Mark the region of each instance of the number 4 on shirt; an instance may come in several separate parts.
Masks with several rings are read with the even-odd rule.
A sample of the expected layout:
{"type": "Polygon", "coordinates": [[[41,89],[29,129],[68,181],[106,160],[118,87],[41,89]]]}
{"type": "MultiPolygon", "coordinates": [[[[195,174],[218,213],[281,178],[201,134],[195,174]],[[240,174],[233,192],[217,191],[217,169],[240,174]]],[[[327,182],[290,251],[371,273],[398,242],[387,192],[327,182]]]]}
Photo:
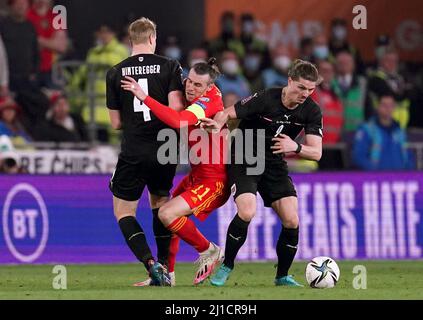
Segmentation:
{"type": "MultiPolygon", "coordinates": [[[[136,97],[134,95],[134,112],[141,112],[143,113],[144,121],[146,122],[151,121],[151,118],[150,109],[136,97]]],[[[142,89],[147,95],[149,94],[148,89],[148,84],[147,79],[140,79],[139,78],[138,83],[142,89]]]]}

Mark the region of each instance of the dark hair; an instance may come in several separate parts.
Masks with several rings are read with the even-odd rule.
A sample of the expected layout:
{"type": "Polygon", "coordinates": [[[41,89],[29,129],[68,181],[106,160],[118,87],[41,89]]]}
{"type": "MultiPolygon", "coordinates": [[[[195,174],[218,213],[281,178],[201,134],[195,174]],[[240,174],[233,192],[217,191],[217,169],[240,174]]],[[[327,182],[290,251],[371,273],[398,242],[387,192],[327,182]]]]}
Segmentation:
{"type": "Polygon", "coordinates": [[[241,20],[242,22],[247,21],[252,21],[254,20],[254,16],[250,13],[243,13],[241,16],[241,20]]]}
{"type": "Polygon", "coordinates": [[[339,25],[346,26],[347,23],[345,19],[339,18],[334,18],[331,22],[331,27],[337,26],[339,25]]]}
{"type": "Polygon", "coordinates": [[[217,66],[217,59],[213,57],[212,57],[206,62],[201,62],[196,64],[192,67],[197,74],[199,75],[203,75],[207,74],[210,76],[211,82],[212,84],[216,81],[220,74],[220,72],[217,66]]]}
{"type": "Polygon", "coordinates": [[[301,78],[314,82],[318,83],[321,81],[321,77],[319,75],[318,70],[315,65],[307,61],[302,60],[300,59],[296,59],[293,63],[291,67],[288,72],[288,76],[292,79],[296,81],[297,81],[301,78]]]}
{"type": "Polygon", "coordinates": [[[223,12],[220,18],[221,21],[223,21],[227,19],[233,19],[235,18],[235,14],[231,11],[227,11],[223,12]]]}
{"type": "Polygon", "coordinates": [[[303,48],[307,46],[313,45],[313,39],[309,37],[303,37],[300,41],[300,48],[303,48]]]}

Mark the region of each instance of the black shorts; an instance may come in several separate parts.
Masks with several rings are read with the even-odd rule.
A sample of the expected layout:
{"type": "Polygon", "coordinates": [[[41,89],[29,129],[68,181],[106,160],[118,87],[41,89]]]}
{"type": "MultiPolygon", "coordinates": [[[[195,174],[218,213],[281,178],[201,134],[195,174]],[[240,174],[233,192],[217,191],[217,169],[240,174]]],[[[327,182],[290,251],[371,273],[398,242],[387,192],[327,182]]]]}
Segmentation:
{"type": "Polygon", "coordinates": [[[280,163],[272,164],[267,163],[264,172],[260,175],[247,175],[247,165],[233,164],[228,165],[228,171],[229,185],[235,200],[240,195],[246,193],[252,193],[256,195],[257,191],[259,192],[264,202],[265,207],[271,207],[272,203],[280,199],[293,196],[297,198],[297,194],[291,178],[288,174],[287,168],[280,163]]]}
{"type": "Polygon", "coordinates": [[[117,165],[109,184],[109,188],[115,197],[128,201],[134,201],[139,200],[146,185],[151,195],[152,194],[158,196],[169,196],[171,190],[173,186],[173,180],[175,176],[176,166],[172,164],[162,165],[156,161],[141,161],[137,163],[131,163],[119,158],[117,165]]]}

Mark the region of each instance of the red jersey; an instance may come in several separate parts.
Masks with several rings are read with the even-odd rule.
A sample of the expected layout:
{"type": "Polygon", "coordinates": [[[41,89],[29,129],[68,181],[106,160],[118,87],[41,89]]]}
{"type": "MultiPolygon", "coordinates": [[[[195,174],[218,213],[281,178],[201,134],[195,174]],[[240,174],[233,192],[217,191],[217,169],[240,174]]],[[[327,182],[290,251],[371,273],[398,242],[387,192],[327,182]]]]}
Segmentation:
{"type": "MultiPolygon", "coordinates": [[[[50,9],[44,16],[41,16],[32,8],[28,11],[27,18],[33,25],[37,33],[38,37],[49,39],[53,38],[54,34],[56,30],[53,27],[53,23],[54,15],[50,9]]],[[[43,48],[40,52],[40,72],[46,72],[51,71],[53,62],[53,51],[49,49],[43,48]]]]}
{"type": "MultiPolygon", "coordinates": [[[[191,133],[195,130],[201,130],[198,126],[194,125],[188,127],[188,137],[191,138],[188,143],[190,151],[190,162],[192,170],[191,174],[196,178],[207,179],[226,178],[226,167],[225,163],[227,150],[227,137],[221,133],[208,133],[205,131],[199,131],[203,134],[208,134],[206,145],[204,145],[205,140],[195,135],[191,136],[191,133]],[[208,150],[208,153],[202,158],[201,150],[208,150]],[[196,159],[192,159],[192,153],[196,155],[196,159]],[[192,162],[191,160],[198,160],[197,164],[192,162]],[[202,163],[198,163],[200,158],[202,163]],[[197,152],[193,152],[193,150],[197,150],[197,152]]],[[[194,100],[186,110],[190,111],[196,115],[198,119],[205,118],[213,118],[217,112],[223,111],[224,109],[221,92],[215,85],[213,88],[204,95],[194,100]]]]}

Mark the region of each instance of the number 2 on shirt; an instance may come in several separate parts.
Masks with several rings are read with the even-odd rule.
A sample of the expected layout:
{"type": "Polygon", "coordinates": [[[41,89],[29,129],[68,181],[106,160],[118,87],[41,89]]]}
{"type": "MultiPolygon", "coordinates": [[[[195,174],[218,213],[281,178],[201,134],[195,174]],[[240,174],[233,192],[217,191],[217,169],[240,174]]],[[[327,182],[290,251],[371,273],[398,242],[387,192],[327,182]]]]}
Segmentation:
{"type": "MultiPolygon", "coordinates": [[[[141,112],[143,113],[144,121],[146,122],[151,121],[151,118],[150,109],[136,97],[134,97],[134,112],[141,112]]],[[[140,79],[139,78],[138,83],[143,90],[147,95],[149,94],[148,89],[148,84],[147,79],[140,79]]]]}

